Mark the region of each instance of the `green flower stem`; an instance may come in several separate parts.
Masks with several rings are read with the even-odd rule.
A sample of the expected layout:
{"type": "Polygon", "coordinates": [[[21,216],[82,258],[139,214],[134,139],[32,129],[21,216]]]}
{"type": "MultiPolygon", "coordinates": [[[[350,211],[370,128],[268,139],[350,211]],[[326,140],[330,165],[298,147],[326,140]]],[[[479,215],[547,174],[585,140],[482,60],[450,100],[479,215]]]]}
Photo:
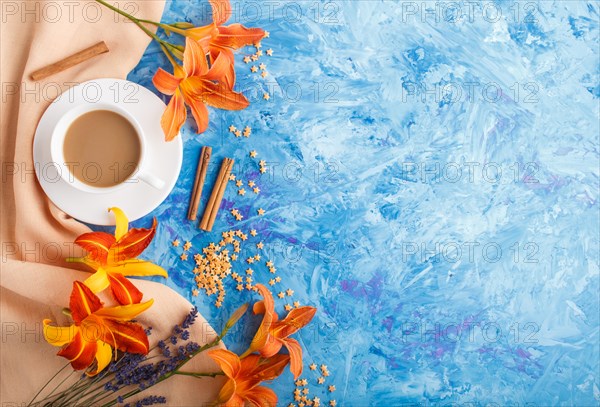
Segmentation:
{"type": "Polygon", "coordinates": [[[161,23],[152,22],[149,20],[142,20],[138,19],[130,14],[108,3],[103,0],[94,0],[101,4],[119,14],[127,18],[134,23],[151,38],[168,49],[173,52],[175,50],[181,52],[181,47],[161,39],[158,36],[143,25],[142,22],[148,23],[156,25],[161,23]]]}
{"type": "MultiPolygon", "coordinates": [[[[64,370],[71,364],[67,363],[64,367],[59,370],[56,374],[49,379],[46,383],[35,395],[29,403],[28,406],[31,406],[32,404],[35,400],[50,383],[64,370]]],[[[55,388],[52,392],[51,394],[57,389],[55,388]]]]}
{"type": "Polygon", "coordinates": [[[205,373],[185,372],[179,371],[175,371],[176,376],[177,375],[181,375],[190,376],[198,378],[206,377],[210,377],[214,378],[215,377],[224,375],[224,373],[223,372],[205,373]]]}

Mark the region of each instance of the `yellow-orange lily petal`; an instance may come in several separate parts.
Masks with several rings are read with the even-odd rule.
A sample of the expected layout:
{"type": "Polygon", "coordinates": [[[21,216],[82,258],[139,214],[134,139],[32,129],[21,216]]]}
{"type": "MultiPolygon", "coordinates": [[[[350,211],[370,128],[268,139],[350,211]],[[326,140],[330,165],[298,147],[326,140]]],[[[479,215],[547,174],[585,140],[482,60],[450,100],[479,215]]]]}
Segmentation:
{"type": "Polygon", "coordinates": [[[109,249],[108,257],[109,265],[115,264],[125,260],[134,258],[141,254],[152,241],[156,232],[157,222],[155,217],[151,228],[137,228],[131,229],[109,249]]]}
{"type": "Polygon", "coordinates": [[[57,346],[62,346],[72,341],[79,329],[77,326],[73,325],[64,327],[58,326],[54,326],[50,325],[51,320],[47,319],[43,319],[43,334],[46,341],[52,345],[57,346]]]}
{"type": "Polygon", "coordinates": [[[108,277],[112,294],[119,304],[124,305],[140,303],[143,297],[143,294],[133,283],[120,273],[109,273],[108,277]]]}
{"type": "Polygon", "coordinates": [[[164,94],[169,95],[173,95],[177,89],[182,79],[170,74],[161,68],[159,68],[153,77],[152,81],[157,90],[164,94]]]}
{"type": "Polygon", "coordinates": [[[143,303],[127,305],[118,306],[109,308],[103,308],[97,311],[96,311],[95,315],[122,321],[127,321],[136,318],[140,314],[149,308],[155,300],[151,299],[143,303]]]}
{"type": "Polygon", "coordinates": [[[85,373],[89,376],[94,376],[105,369],[111,361],[113,355],[113,351],[110,345],[100,340],[96,341],[96,347],[97,347],[95,356],[96,364],[95,369],[85,373]]]}
{"type": "Polygon", "coordinates": [[[203,133],[208,128],[209,122],[209,117],[208,110],[204,103],[201,101],[188,96],[184,92],[184,98],[187,105],[189,106],[197,126],[197,134],[203,133]]]}
{"type": "Polygon", "coordinates": [[[114,207],[108,209],[115,215],[116,224],[115,233],[115,237],[117,241],[121,239],[127,232],[129,228],[129,224],[128,219],[124,212],[120,208],[114,207]]]}
{"type": "Polygon", "coordinates": [[[165,141],[171,141],[177,136],[187,117],[187,113],[184,102],[183,96],[180,90],[177,88],[161,118],[161,126],[165,135],[165,141]]]}
{"type": "Polygon", "coordinates": [[[184,57],[183,64],[185,72],[188,77],[195,76],[204,76],[209,70],[206,58],[206,53],[196,41],[187,37],[186,40],[186,44],[184,52],[184,57]]]}
{"type": "Polygon", "coordinates": [[[213,23],[218,26],[226,22],[230,17],[232,13],[231,5],[229,0],[209,0],[212,9],[212,13],[213,23]]]}
{"type": "Polygon", "coordinates": [[[110,267],[106,267],[106,271],[109,273],[119,273],[125,276],[134,276],[138,277],[151,276],[159,276],[167,278],[168,274],[165,269],[149,261],[137,259],[128,259],[110,267]]]}
{"type": "Polygon", "coordinates": [[[106,269],[99,268],[98,270],[84,281],[84,283],[87,287],[91,289],[92,292],[97,293],[104,291],[110,284],[107,273],[106,269]]]}

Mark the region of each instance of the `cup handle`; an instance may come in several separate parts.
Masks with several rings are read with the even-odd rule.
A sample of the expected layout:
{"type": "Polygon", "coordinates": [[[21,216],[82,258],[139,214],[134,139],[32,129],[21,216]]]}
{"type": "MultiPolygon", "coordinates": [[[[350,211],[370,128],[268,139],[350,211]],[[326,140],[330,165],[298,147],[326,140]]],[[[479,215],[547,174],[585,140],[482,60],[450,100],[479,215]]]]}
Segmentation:
{"type": "Polygon", "coordinates": [[[151,186],[156,189],[161,189],[164,187],[165,183],[163,180],[149,173],[145,172],[140,172],[142,173],[138,174],[136,178],[151,186]]]}

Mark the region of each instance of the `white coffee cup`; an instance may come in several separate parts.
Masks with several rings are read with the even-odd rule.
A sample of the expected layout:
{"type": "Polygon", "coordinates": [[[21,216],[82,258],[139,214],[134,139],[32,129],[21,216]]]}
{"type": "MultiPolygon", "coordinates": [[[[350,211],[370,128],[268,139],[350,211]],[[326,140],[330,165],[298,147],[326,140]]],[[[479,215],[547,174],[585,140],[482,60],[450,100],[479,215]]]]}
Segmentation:
{"type": "Polygon", "coordinates": [[[115,105],[98,103],[77,106],[70,110],[60,118],[51,137],[51,159],[59,174],[62,179],[73,187],[84,192],[97,193],[107,193],[116,191],[131,183],[143,182],[154,188],[159,189],[163,188],[165,184],[163,180],[153,174],[150,170],[151,164],[146,153],[146,143],[144,139],[144,134],[137,120],[126,111],[115,105]],[[78,118],[87,113],[98,110],[109,111],[116,113],[125,118],[135,129],[140,145],[140,155],[136,168],[130,176],[122,182],[116,185],[107,187],[97,187],[83,182],[76,178],[69,168],[64,156],[64,143],[67,132],[72,123],[78,118]]]}

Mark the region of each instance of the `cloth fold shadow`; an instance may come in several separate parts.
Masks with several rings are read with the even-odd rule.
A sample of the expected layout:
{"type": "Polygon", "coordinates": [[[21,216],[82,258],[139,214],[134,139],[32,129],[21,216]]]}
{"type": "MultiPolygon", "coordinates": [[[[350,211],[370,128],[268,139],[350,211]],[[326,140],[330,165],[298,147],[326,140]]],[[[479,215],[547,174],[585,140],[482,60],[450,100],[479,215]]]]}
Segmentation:
{"type": "MultiPolygon", "coordinates": [[[[0,357],[1,379],[0,398],[3,405],[21,405],[28,402],[40,387],[65,364],[65,360],[55,355],[58,349],[43,341],[41,322],[44,318],[66,323],[60,311],[67,305],[73,280],[85,280],[89,273],[72,269],[75,265],[66,263],[64,259],[75,254],[70,244],[79,234],[89,231],[87,227],[56,208],[45,196],[35,176],[32,154],[33,138],[37,124],[46,108],[59,94],[80,83],[97,78],[124,78],[138,62],[149,42],[149,38],[138,28],[93,1],[42,1],[2,2],[1,49],[1,70],[2,93],[0,154],[2,159],[1,223],[2,256],[0,279],[0,315],[2,326],[0,357]],[[106,41],[111,51],[42,81],[34,82],[29,79],[30,73],[100,41],[106,41]]],[[[145,299],[154,298],[155,304],[138,319],[145,325],[152,326],[151,344],[167,336],[174,325],[181,322],[193,305],[165,285],[136,279],[136,284],[144,294],[145,299]]],[[[223,383],[222,379],[176,376],[148,390],[152,394],[166,396],[170,406],[204,406],[214,400],[223,383]]],[[[140,1],[127,1],[129,7],[135,6],[135,16],[159,21],[164,7],[164,0],[140,1]]],[[[191,330],[191,339],[200,344],[208,342],[217,335],[201,316],[191,330]]],[[[218,368],[206,355],[199,355],[185,367],[193,371],[214,371],[218,368]]]]}

